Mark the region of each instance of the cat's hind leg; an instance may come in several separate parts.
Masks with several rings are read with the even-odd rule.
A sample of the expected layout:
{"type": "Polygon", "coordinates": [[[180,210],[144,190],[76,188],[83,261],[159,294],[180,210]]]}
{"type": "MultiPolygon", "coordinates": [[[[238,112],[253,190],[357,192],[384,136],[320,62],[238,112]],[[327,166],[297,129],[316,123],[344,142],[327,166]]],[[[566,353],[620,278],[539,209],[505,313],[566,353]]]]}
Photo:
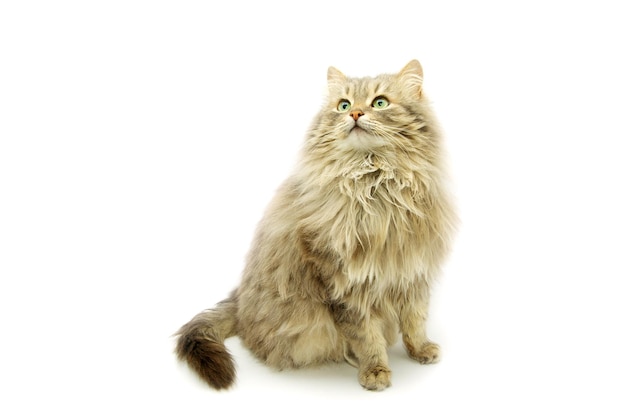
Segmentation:
{"type": "Polygon", "coordinates": [[[241,316],[239,333],[245,345],[269,366],[278,370],[300,368],[318,365],[330,362],[340,362],[343,358],[343,342],[334,322],[333,318],[325,304],[293,296],[288,299],[274,299],[273,304],[264,306],[270,313],[264,312],[262,307],[255,310],[248,310],[241,316]]]}

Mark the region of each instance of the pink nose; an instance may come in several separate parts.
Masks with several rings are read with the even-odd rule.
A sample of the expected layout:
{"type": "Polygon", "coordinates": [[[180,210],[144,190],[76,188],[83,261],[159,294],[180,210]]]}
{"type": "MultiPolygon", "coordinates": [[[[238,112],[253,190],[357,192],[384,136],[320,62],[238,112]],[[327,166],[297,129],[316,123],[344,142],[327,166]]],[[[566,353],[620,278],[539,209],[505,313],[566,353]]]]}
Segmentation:
{"type": "Polygon", "coordinates": [[[350,114],[355,121],[357,121],[359,117],[363,116],[365,114],[361,111],[359,110],[355,110],[350,113],[350,114]]]}

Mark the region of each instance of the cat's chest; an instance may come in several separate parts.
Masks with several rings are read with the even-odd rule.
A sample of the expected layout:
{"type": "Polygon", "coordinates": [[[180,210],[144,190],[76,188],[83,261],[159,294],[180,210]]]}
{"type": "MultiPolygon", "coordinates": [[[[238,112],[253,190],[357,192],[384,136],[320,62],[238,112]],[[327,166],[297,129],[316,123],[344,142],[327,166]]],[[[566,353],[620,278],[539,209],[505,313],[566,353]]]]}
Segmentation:
{"type": "Polygon", "coordinates": [[[342,261],[343,271],[347,278],[349,284],[375,283],[382,290],[400,285],[406,286],[419,278],[428,278],[430,269],[428,254],[428,234],[419,233],[420,225],[407,217],[406,223],[397,221],[402,217],[397,212],[396,217],[390,215],[395,211],[391,210],[387,217],[366,216],[355,222],[354,227],[344,238],[339,238],[335,244],[342,261]]]}
{"type": "Polygon", "coordinates": [[[362,283],[377,278],[377,283],[384,284],[386,280],[401,281],[407,284],[417,278],[426,276],[429,269],[428,257],[433,228],[421,191],[410,184],[398,182],[394,179],[376,178],[373,173],[359,179],[345,179],[333,186],[308,196],[306,207],[310,210],[301,225],[311,246],[321,252],[330,251],[340,261],[342,269],[351,283],[362,283]]]}
{"type": "Polygon", "coordinates": [[[371,182],[360,185],[354,185],[352,190],[343,190],[337,194],[330,204],[336,212],[334,216],[328,219],[322,235],[326,235],[326,242],[339,255],[348,276],[356,281],[366,281],[372,278],[394,278],[398,280],[410,281],[424,274],[429,268],[426,263],[431,232],[431,223],[422,198],[417,191],[402,185],[386,182],[371,182]]]}
{"type": "Polygon", "coordinates": [[[374,256],[381,253],[386,253],[398,245],[402,246],[413,240],[419,229],[425,227],[428,221],[420,218],[423,214],[413,196],[407,192],[389,190],[385,185],[379,185],[350,198],[345,200],[345,204],[338,214],[335,227],[345,226],[345,243],[342,247],[346,250],[347,254],[351,252],[372,254],[374,256]]]}

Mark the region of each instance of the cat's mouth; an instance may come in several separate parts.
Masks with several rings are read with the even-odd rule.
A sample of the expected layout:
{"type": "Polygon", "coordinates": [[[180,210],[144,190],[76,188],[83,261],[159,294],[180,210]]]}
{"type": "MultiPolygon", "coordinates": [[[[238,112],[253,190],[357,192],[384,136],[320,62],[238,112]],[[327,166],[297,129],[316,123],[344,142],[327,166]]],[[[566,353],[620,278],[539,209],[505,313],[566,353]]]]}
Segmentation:
{"type": "Polygon", "coordinates": [[[360,125],[358,121],[356,121],[351,129],[350,128],[350,133],[356,133],[354,134],[364,133],[368,133],[369,131],[365,129],[360,125]]]}

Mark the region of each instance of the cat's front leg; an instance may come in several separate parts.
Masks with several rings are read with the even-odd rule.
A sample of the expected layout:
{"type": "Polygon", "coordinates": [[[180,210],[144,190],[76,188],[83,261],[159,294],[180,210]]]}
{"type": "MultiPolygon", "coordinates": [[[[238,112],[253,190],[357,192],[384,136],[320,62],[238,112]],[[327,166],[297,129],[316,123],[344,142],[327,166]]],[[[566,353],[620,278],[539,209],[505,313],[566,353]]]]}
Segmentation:
{"type": "Polygon", "coordinates": [[[400,326],[402,334],[403,342],[409,356],[422,364],[430,364],[438,362],[440,358],[440,350],[439,345],[430,341],[427,337],[426,330],[426,324],[428,313],[430,294],[430,290],[426,281],[417,281],[409,293],[407,293],[405,301],[401,308],[400,315],[400,326]]]}
{"type": "Polygon", "coordinates": [[[379,391],[391,386],[391,371],[388,365],[387,344],[383,331],[383,321],[372,313],[361,313],[356,310],[350,309],[344,304],[337,304],[332,308],[336,323],[347,344],[347,351],[346,360],[358,368],[358,381],[366,389],[379,391]]]}

